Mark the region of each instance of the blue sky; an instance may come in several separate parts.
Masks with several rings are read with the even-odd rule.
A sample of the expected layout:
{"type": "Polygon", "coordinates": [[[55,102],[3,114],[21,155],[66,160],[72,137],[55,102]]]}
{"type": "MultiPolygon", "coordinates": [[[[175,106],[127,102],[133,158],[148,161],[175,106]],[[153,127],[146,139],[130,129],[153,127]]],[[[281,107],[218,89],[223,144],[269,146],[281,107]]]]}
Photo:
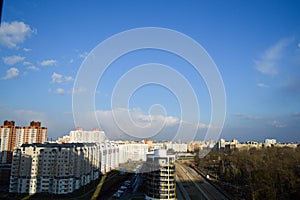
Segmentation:
{"type": "MultiPolygon", "coordinates": [[[[0,86],[2,91],[0,101],[0,120],[15,120],[18,125],[27,125],[32,120],[40,120],[44,125],[49,127],[49,134],[53,139],[66,134],[75,127],[72,114],[72,100],[73,86],[78,70],[89,52],[101,42],[113,35],[133,28],[150,27],[161,27],[175,30],[191,37],[205,48],[218,67],[226,89],[227,103],[226,121],[221,137],[228,139],[236,138],[241,141],[254,140],[261,141],[265,138],[275,138],[281,142],[299,141],[300,117],[300,3],[296,1],[27,1],[4,1],[2,20],[0,31],[0,86]]],[[[149,49],[130,53],[121,57],[110,66],[100,81],[95,94],[95,112],[102,127],[111,138],[126,138],[112,122],[112,110],[117,110],[117,114],[122,116],[124,110],[129,111],[135,119],[148,121],[151,115],[154,125],[164,120],[166,126],[157,137],[157,139],[170,139],[179,122],[192,123],[192,115],[181,119],[180,102],[170,90],[157,85],[149,85],[142,87],[132,95],[128,108],[111,108],[111,94],[118,80],[132,68],[145,63],[161,63],[172,67],[186,78],[192,86],[198,99],[201,113],[199,133],[207,129],[210,117],[210,97],[204,81],[186,61],[168,52],[149,49]],[[162,105],[167,114],[162,118],[161,110],[149,114],[149,108],[156,103],[162,105]]],[[[79,124],[88,130],[95,124],[89,124],[89,116],[86,114],[86,124],[79,124]]],[[[86,92],[83,87],[82,91],[74,91],[82,95],[86,92]]]]}

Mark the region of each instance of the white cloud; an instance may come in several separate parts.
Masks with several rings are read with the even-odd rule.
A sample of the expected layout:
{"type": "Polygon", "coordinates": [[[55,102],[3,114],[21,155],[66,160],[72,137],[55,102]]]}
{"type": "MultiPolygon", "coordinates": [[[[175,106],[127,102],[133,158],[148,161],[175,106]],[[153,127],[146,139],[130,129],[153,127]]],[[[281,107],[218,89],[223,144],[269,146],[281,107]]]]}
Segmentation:
{"type": "Polygon", "coordinates": [[[0,120],[6,120],[10,119],[15,121],[16,123],[16,125],[27,126],[29,125],[30,121],[34,120],[35,121],[41,121],[43,126],[44,124],[45,126],[46,116],[44,113],[37,112],[32,110],[24,110],[26,109],[19,110],[15,110],[5,106],[0,105],[0,113],[3,115],[0,115],[0,120]],[[3,114],[4,113],[6,114],[3,114]]]}
{"type": "Polygon", "coordinates": [[[84,59],[88,56],[88,52],[84,52],[80,54],[79,53],[79,57],[84,59]]]}
{"type": "Polygon", "coordinates": [[[56,94],[64,95],[65,94],[65,90],[62,88],[57,88],[55,91],[56,94]]]}
{"type": "Polygon", "coordinates": [[[35,71],[38,71],[40,69],[37,67],[32,65],[32,66],[27,67],[27,69],[35,71]]]}
{"type": "MultiPolygon", "coordinates": [[[[107,133],[107,137],[111,139],[124,138],[128,137],[145,138],[153,137],[157,139],[174,140],[190,141],[195,139],[195,135],[201,130],[205,130],[209,127],[207,125],[200,123],[195,123],[184,121],[178,118],[173,116],[153,115],[143,114],[140,110],[136,109],[126,109],[118,108],[120,109],[106,110],[98,110],[94,112],[77,115],[75,118],[76,124],[74,125],[82,127],[86,129],[90,129],[98,126],[98,121],[102,129],[107,133]],[[94,120],[96,115],[97,121],[94,120]]],[[[73,110],[75,114],[77,112],[73,110]]]]}
{"type": "Polygon", "coordinates": [[[290,39],[285,39],[281,40],[274,45],[272,46],[268,49],[262,54],[260,59],[254,61],[256,66],[256,68],[260,73],[268,75],[275,75],[278,73],[278,69],[277,68],[278,62],[282,56],[284,48],[290,44],[292,40],[290,39]]]}
{"type": "Polygon", "coordinates": [[[299,118],[300,116],[300,112],[295,112],[291,115],[294,117],[299,118]]]}
{"type": "Polygon", "coordinates": [[[65,81],[72,81],[74,79],[70,76],[66,76],[64,77],[65,81]]]}
{"type": "Polygon", "coordinates": [[[55,83],[62,83],[63,81],[63,75],[59,74],[54,72],[51,77],[52,77],[52,81],[50,82],[55,83]]]}
{"type": "Polygon", "coordinates": [[[1,79],[5,79],[4,80],[15,78],[19,76],[19,70],[18,69],[13,67],[13,68],[8,69],[6,72],[6,76],[1,79]]]}
{"type": "Polygon", "coordinates": [[[269,88],[269,86],[263,83],[258,83],[257,86],[261,88],[269,88]]]}
{"type": "Polygon", "coordinates": [[[23,51],[28,52],[33,50],[29,48],[23,48],[23,51]]]}
{"type": "Polygon", "coordinates": [[[300,43],[298,43],[298,47],[300,48],[300,43]]]}
{"type": "Polygon", "coordinates": [[[10,66],[23,61],[25,58],[26,57],[16,56],[18,55],[15,55],[11,56],[3,57],[3,61],[6,65],[10,65],[10,66]]]}
{"type": "Polygon", "coordinates": [[[85,52],[78,55],[80,56],[78,57],[82,58],[86,58],[88,54],[88,52],[85,52]]]}
{"type": "Polygon", "coordinates": [[[49,60],[45,60],[40,63],[41,66],[53,66],[58,62],[55,60],[51,59],[49,60]]]}
{"type": "Polygon", "coordinates": [[[52,75],[52,81],[50,82],[55,83],[61,83],[65,81],[68,82],[68,81],[72,81],[74,79],[70,76],[64,76],[60,74],[54,72],[52,75]]]}
{"type": "Polygon", "coordinates": [[[10,23],[8,22],[2,22],[0,29],[0,45],[10,48],[17,48],[18,46],[18,44],[20,44],[24,42],[26,38],[30,37],[33,33],[36,33],[36,30],[31,28],[31,27],[23,22],[14,21],[10,23]]]}
{"type": "Polygon", "coordinates": [[[76,95],[81,94],[86,92],[86,88],[80,87],[79,88],[75,88],[77,89],[73,88],[71,93],[74,94],[78,94],[76,95]]]}
{"type": "Polygon", "coordinates": [[[31,62],[25,61],[23,63],[24,66],[29,65],[31,65],[31,62]]]}
{"type": "Polygon", "coordinates": [[[0,105],[0,122],[4,123],[2,122],[5,120],[13,120],[17,126],[28,126],[31,121],[40,121],[42,126],[44,127],[48,127],[49,133],[48,132],[49,139],[55,139],[64,135],[70,131],[73,127],[73,123],[72,116],[68,116],[59,111],[52,114],[48,112],[48,113],[37,111],[39,110],[29,110],[25,108],[20,110],[4,105],[0,105]],[[58,114],[61,117],[57,117],[58,114]]]}
{"type": "Polygon", "coordinates": [[[275,127],[276,128],[282,128],[286,127],[286,124],[284,124],[276,120],[273,120],[273,121],[269,123],[271,125],[275,127]]]}

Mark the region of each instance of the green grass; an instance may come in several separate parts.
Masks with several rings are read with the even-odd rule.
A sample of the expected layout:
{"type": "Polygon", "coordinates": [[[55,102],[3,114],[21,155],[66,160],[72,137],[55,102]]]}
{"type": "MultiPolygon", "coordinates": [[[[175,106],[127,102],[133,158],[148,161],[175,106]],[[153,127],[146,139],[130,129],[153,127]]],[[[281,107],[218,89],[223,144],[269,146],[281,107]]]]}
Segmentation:
{"type": "Polygon", "coordinates": [[[94,191],[92,198],[91,196],[91,200],[96,200],[99,195],[101,191],[101,189],[107,176],[107,172],[101,179],[100,183],[98,184],[96,189],[95,192],[94,191]]]}

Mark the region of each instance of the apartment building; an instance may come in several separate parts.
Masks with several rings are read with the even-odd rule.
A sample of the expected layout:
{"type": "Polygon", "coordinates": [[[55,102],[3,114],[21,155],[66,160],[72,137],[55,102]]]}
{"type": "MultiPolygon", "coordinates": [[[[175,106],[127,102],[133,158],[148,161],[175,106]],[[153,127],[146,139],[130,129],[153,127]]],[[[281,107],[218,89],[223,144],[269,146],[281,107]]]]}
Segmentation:
{"type": "Polygon", "coordinates": [[[90,131],[83,130],[82,128],[78,128],[74,131],[70,131],[69,135],[70,139],[68,140],[72,143],[73,142],[93,143],[101,143],[105,141],[105,132],[100,130],[99,128],[96,128],[90,131]]]}
{"type": "Polygon", "coordinates": [[[99,170],[100,166],[99,157],[100,159],[100,149],[99,145],[90,143],[86,144],[82,143],[73,143],[63,144],[51,143],[39,144],[24,144],[14,150],[12,165],[9,191],[17,193],[27,193],[31,194],[43,192],[58,194],[64,194],[72,192],[87,184],[93,180],[99,178],[100,174],[99,170]]]}
{"type": "Polygon", "coordinates": [[[66,143],[60,144],[56,143],[34,144],[24,144],[14,150],[12,165],[9,191],[16,193],[27,193],[31,194],[43,192],[57,194],[64,194],[71,193],[83,186],[100,177],[101,173],[105,173],[119,166],[118,157],[118,147],[116,144],[109,142],[103,143],[66,143]]]}
{"type": "Polygon", "coordinates": [[[118,144],[119,150],[119,161],[120,163],[124,163],[130,160],[133,161],[146,161],[146,155],[148,152],[148,144],[136,143],[120,143],[118,144]]]}
{"type": "Polygon", "coordinates": [[[119,167],[119,149],[118,144],[108,141],[99,144],[100,146],[100,163],[101,163],[100,167],[100,171],[103,175],[104,174],[118,167],[119,167]]]}
{"type": "Polygon", "coordinates": [[[176,199],[176,190],[175,169],[175,164],[174,166],[175,158],[175,154],[167,154],[167,151],[164,149],[155,149],[153,154],[147,154],[147,159],[146,163],[147,169],[146,194],[146,200],[167,199],[176,199]]]}
{"type": "Polygon", "coordinates": [[[165,145],[167,150],[171,150],[177,153],[178,152],[183,152],[181,153],[186,152],[187,152],[188,148],[188,145],[185,143],[166,143],[165,145]]]}
{"type": "Polygon", "coordinates": [[[0,126],[0,163],[3,164],[10,164],[12,161],[12,153],[14,149],[19,147],[23,144],[39,143],[43,143],[47,141],[48,133],[48,129],[45,127],[41,127],[41,122],[37,122],[33,121],[30,124],[30,126],[15,126],[15,122],[13,121],[9,121],[5,120],[3,126],[0,126]]]}

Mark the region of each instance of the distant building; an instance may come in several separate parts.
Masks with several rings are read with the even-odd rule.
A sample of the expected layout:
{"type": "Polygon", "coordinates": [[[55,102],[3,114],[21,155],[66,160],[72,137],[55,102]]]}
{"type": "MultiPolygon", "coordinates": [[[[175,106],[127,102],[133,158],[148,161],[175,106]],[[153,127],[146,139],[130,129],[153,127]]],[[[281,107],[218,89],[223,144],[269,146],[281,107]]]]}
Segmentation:
{"type": "Polygon", "coordinates": [[[168,150],[172,150],[177,153],[178,152],[183,152],[181,153],[186,152],[188,151],[188,145],[185,143],[167,143],[166,145],[166,149],[168,150]]]}
{"type": "Polygon", "coordinates": [[[69,143],[70,142],[74,142],[87,143],[101,143],[105,141],[105,135],[104,131],[100,131],[102,130],[96,128],[91,131],[86,131],[81,128],[78,128],[74,131],[70,131],[69,135],[70,139],[69,143]]]}
{"type": "Polygon", "coordinates": [[[265,139],[265,140],[264,144],[267,145],[275,145],[277,143],[276,139],[265,139]]]}
{"type": "Polygon", "coordinates": [[[147,138],[144,142],[144,143],[150,145],[148,146],[152,146],[153,142],[150,138],[147,138]]]}
{"type": "Polygon", "coordinates": [[[45,127],[41,127],[41,122],[37,122],[33,121],[30,124],[30,126],[15,126],[15,122],[13,121],[4,121],[4,125],[0,127],[0,163],[6,163],[8,164],[12,162],[12,153],[14,149],[15,148],[19,147],[23,144],[39,143],[43,143],[47,141],[48,133],[48,129],[45,127]]]}
{"type": "Polygon", "coordinates": [[[153,154],[147,154],[147,159],[146,163],[148,174],[147,172],[146,189],[146,200],[167,199],[176,199],[176,191],[175,168],[175,164],[174,166],[175,158],[175,154],[167,154],[167,151],[164,149],[155,149],[153,154]]]}
{"type": "Polygon", "coordinates": [[[193,152],[198,151],[203,149],[203,145],[201,144],[204,142],[199,141],[195,141],[188,144],[188,150],[189,152],[193,152]]]}
{"type": "Polygon", "coordinates": [[[221,139],[216,143],[215,148],[219,150],[249,150],[254,148],[258,149],[262,148],[262,144],[254,141],[248,141],[244,143],[239,143],[237,139],[233,139],[232,141],[226,141],[223,139],[221,139]]]}
{"type": "Polygon", "coordinates": [[[265,139],[265,143],[268,144],[276,144],[277,143],[276,139],[265,139]]]}
{"type": "Polygon", "coordinates": [[[124,163],[130,160],[133,161],[146,161],[146,155],[148,152],[148,144],[136,143],[126,143],[122,144],[119,144],[119,161],[120,163],[124,163]]]}
{"type": "Polygon", "coordinates": [[[70,136],[68,135],[66,135],[62,137],[57,139],[56,142],[60,144],[63,143],[70,143],[70,136]]]}
{"type": "Polygon", "coordinates": [[[156,142],[154,143],[153,143],[151,148],[149,148],[149,151],[154,151],[156,149],[164,149],[165,147],[165,143],[161,142],[156,142]]]}
{"type": "Polygon", "coordinates": [[[224,150],[225,148],[225,146],[227,142],[226,143],[225,139],[222,138],[216,143],[215,148],[219,150],[224,150]]]}
{"type": "Polygon", "coordinates": [[[297,148],[298,146],[298,144],[296,143],[278,143],[274,144],[274,147],[281,148],[297,148]]]}
{"type": "Polygon", "coordinates": [[[236,139],[231,140],[233,141],[224,141],[226,140],[221,138],[215,145],[214,148],[218,149],[219,150],[229,150],[236,149],[239,144],[238,140],[236,139]]]}

